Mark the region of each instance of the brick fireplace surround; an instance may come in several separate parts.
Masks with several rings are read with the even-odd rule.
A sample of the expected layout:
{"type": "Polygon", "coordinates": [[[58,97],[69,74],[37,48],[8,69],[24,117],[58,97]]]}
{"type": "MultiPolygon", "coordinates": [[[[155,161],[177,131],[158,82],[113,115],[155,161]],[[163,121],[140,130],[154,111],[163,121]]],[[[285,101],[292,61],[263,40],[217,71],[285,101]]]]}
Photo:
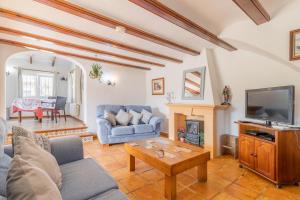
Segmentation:
{"type": "Polygon", "coordinates": [[[177,140],[177,130],[180,128],[186,128],[185,120],[188,118],[203,120],[204,122],[204,148],[211,152],[211,157],[214,158],[219,155],[218,145],[220,136],[224,134],[224,112],[229,106],[217,105],[191,104],[173,104],[166,104],[169,108],[170,112],[169,119],[169,139],[173,140],[177,140]]]}

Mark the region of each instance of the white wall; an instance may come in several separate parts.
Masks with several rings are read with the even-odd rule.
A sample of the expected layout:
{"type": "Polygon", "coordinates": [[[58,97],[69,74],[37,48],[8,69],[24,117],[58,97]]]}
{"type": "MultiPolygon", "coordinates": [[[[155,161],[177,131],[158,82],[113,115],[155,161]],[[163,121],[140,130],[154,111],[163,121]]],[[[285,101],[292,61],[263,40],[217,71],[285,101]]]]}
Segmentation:
{"type": "Polygon", "coordinates": [[[300,125],[300,84],[299,80],[300,74],[300,61],[289,62],[289,31],[300,28],[300,23],[299,19],[300,15],[299,9],[300,5],[300,1],[293,1],[274,16],[272,18],[270,22],[257,26],[251,21],[240,22],[229,27],[220,35],[240,50],[231,53],[219,48],[214,50],[214,57],[220,79],[221,85],[230,85],[233,95],[231,108],[227,113],[227,125],[226,132],[237,135],[237,126],[233,122],[241,119],[245,119],[245,90],[258,88],[289,85],[296,85],[295,93],[296,93],[295,123],[300,125]]]}
{"type": "Polygon", "coordinates": [[[159,115],[164,118],[163,129],[164,132],[168,132],[168,118],[169,113],[168,109],[166,105],[167,102],[166,95],[157,96],[159,95],[152,95],[151,80],[156,78],[165,77],[165,94],[168,92],[174,92],[175,96],[175,103],[185,103],[208,104],[216,104],[220,103],[219,97],[215,94],[218,90],[218,85],[216,85],[214,81],[216,76],[215,72],[214,65],[208,61],[207,57],[209,57],[210,52],[204,49],[199,56],[185,56],[183,64],[167,64],[165,68],[161,69],[161,68],[150,70],[152,71],[147,72],[146,79],[146,89],[147,93],[146,100],[146,104],[151,105],[155,114],[159,115]],[[182,100],[183,71],[185,70],[202,67],[206,67],[205,87],[203,100],[182,100]]]}
{"type": "MultiPolygon", "coordinates": [[[[107,86],[101,84],[100,85],[98,81],[85,77],[85,85],[84,83],[85,90],[83,102],[85,106],[84,115],[84,120],[88,126],[90,132],[96,132],[96,106],[100,104],[145,104],[146,91],[145,90],[146,87],[145,82],[145,71],[115,66],[106,64],[102,64],[104,72],[107,76],[114,77],[117,83],[115,87],[107,86]]],[[[26,51],[25,49],[6,45],[0,45],[0,112],[0,116],[4,117],[6,112],[5,109],[5,63],[8,57],[12,55],[17,52],[26,51]]],[[[93,62],[76,58],[72,58],[71,60],[75,62],[75,65],[82,66],[84,70],[84,74],[88,74],[91,66],[93,62]]],[[[66,57],[66,59],[70,59],[66,57]]]]}
{"type": "MultiPolygon", "coordinates": [[[[270,22],[257,26],[249,19],[232,25],[228,27],[221,33],[220,37],[237,47],[239,51],[229,52],[221,48],[217,48],[213,50],[204,50],[200,56],[194,57],[188,56],[184,59],[184,63],[179,65],[173,64],[168,65],[165,69],[154,70],[147,73],[147,103],[158,109],[158,112],[167,119],[168,111],[165,105],[166,101],[164,96],[151,96],[151,78],[165,77],[166,91],[174,91],[176,95],[176,102],[201,103],[213,103],[218,104],[221,100],[221,92],[224,85],[229,85],[232,90],[232,107],[225,112],[225,121],[226,126],[223,132],[237,135],[237,126],[234,121],[245,119],[245,90],[258,88],[289,85],[296,85],[296,94],[295,123],[300,125],[300,84],[299,80],[300,74],[300,61],[289,62],[289,31],[300,28],[300,23],[299,19],[300,15],[299,9],[300,5],[300,1],[293,1],[274,15],[270,22]],[[206,75],[206,80],[205,97],[204,101],[181,101],[182,75],[183,70],[200,66],[207,66],[211,73],[206,75]]],[[[164,131],[167,131],[167,122],[164,125],[164,131]]]]}

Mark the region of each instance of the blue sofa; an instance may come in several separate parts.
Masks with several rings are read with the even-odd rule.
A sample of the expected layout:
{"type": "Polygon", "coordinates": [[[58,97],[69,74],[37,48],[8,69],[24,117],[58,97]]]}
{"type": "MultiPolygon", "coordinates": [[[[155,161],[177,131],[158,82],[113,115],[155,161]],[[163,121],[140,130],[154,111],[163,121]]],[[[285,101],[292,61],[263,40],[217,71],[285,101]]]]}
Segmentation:
{"type": "MultiPolygon", "coordinates": [[[[83,154],[83,147],[82,142],[80,138],[76,136],[66,136],[68,137],[56,138],[50,139],[51,147],[51,153],[56,159],[60,167],[62,175],[62,187],[60,191],[63,200],[127,200],[128,198],[118,189],[118,185],[114,180],[94,159],[90,158],[84,159],[83,154]]],[[[5,153],[11,157],[12,157],[12,146],[7,144],[4,148],[5,153]]],[[[0,196],[1,200],[7,198],[0,196]]]]}
{"type": "Polygon", "coordinates": [[[105,111],[111,112],[116,115],[121,108],[128,113],[130,109],[136,112],[141,113],[143,109],[152,112],[151,106],[129,105],[125,106],[121,105],[99,105],[97,108],[97,133],[99,141],[103,144],[109,144],[126,142],[131,141],[157,137],[160,135],[162,121],[164,121],[159,117],[153,116],[148,124],[143,124],[141,123],[137,125],[120,126],[118,125],[113,127],[110,122],[103,117],[105,111]]]}

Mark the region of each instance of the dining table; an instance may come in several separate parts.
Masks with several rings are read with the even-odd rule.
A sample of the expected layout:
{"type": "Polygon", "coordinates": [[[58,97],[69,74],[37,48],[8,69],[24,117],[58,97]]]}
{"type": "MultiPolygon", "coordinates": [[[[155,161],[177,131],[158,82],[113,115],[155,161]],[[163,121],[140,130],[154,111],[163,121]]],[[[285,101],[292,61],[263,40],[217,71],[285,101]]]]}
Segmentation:
{"type": "Polygon", "coordinates": [[[19,113],[18,117],[20,124],[22,121],[22,112],[29,112],[34,113],[35,119],[36,119],[40,122],[42,122],[44,110],[45,111],[53,110],[55,107],[56,99],[52,99],[34,98],[18,98],[14,100],[12,104],[12,112],[15,113],[19,113]]]}

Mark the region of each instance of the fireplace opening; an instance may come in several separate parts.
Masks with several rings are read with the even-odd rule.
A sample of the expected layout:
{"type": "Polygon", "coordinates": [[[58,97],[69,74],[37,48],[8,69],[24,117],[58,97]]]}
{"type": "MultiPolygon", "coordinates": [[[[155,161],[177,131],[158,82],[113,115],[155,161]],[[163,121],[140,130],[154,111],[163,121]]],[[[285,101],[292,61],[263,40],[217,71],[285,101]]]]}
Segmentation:
{"type": "Polygon", "coordinates": [[[198,120],[186,120],[185,140],[186,143],[190,143],[195,145],[203,147],[204,145],[204,121],[198,120]]]}

